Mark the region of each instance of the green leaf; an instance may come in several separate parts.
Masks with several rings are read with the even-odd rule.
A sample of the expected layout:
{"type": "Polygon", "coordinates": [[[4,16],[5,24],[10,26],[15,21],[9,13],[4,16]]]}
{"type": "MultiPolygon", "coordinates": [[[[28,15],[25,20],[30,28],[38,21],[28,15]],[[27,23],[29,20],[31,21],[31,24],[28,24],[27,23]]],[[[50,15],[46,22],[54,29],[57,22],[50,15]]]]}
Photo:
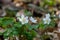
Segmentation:
{"type": "Polygon", "coordinates": [[[50,5],[48,6],[52,6],[56,4],[54,0],[44,0],[45,4],[50,5]]]}
{"type": "Polygon", "coordinates": [[[56,22],[55,22],[53,19],[49,25],[51,27],[55,27],[56,22]]]}
{"type": "Polygon", "coordinates": [[[3,17],[3,19],[1,19],[1,24],[3,28],[5,28],[9,25],[11,25],[15,22],[14,18],[7,17],[3,17]]]}
{"type": "Polygon", "coordinates": [[[25,37],[26,35],[27,40],[33,40],[33,37],[31,33],[29,32],[25,32],[25,37]]]}
{"type": "Polygon", "coordinates": [[[30,32],[33,37],[34,37],[38,34],[33,30],[30,32]]]}
{"type": "Polygon", "coordinates": [[[17,23],[14,23],[13,27],[19,28],[18,29],[22,27],[22,24],[19,22],[15,22],[17,23]]]}
{"type": "Polygon", "coordinates": [[[1,27],[2,23],[3,18],[0,18],[0,25],[1,27]]]}
{"type": "Polygon", "coordinates": [[[45,26],[43,22],[40,22],[39,25],[40,30],[41,29],[45,29],[45,26]]]}
{"type": "Polygon", "coordinates": [[[31,25],[31,29],[38,29],[39,25],[40,24],[35,24],[37,25],[31,25]]]}
{"type": "Polygon", "coordinates": [[[18,31],[15,31],[11,33],[14,35],[18,35],[18,31]]]}
{"type": "Polygon", "coordinates": [[[25,25],[27,26],[28,30],[38,29],[39,25],[39,24],[32,25],[30,24],[25,25]]]}

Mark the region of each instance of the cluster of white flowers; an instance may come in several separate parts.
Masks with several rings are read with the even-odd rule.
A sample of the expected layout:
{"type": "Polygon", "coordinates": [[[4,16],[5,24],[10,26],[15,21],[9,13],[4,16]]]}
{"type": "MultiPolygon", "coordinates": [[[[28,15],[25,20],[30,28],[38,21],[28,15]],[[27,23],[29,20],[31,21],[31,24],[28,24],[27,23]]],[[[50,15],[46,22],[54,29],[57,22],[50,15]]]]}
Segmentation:
{"type": "Polygon", "coordinates": [[[27,18],[29,17],[22,14],[21,16],[17,18],[22,24],[25,24],[29,22],[29,20],[33,23],[37,23],[37,19],[36,21],[33,17],[27,18]]]}
{"type": "Polygon", "coordinates": [[[51,22],[50,15],[51,14],[46,14],[45,16],[47,17],[43,18],[44,25],[45,24],[49,24],[51,22]]]}
{"type": "MultiPolygon", "coordinates": [[[[32,17],[27,18],[29,17],[27,16],[25,16],[24,13],[18,13],[17,16],[18,14],[17,19],[23,24],[25,24],[29,22],[30,21],[33,23],[37,23],[37,20],[32,17]],[[21,15],[20,16],[20,14],[21,14],[21,15]],[[21,17],[18,17],[19,16],[21,17]]],[[[51,22],[50,15],[49,13],[45,15],[45,19],[44,17],[43,20],[44,24],[49,24],[51,22]]]]}

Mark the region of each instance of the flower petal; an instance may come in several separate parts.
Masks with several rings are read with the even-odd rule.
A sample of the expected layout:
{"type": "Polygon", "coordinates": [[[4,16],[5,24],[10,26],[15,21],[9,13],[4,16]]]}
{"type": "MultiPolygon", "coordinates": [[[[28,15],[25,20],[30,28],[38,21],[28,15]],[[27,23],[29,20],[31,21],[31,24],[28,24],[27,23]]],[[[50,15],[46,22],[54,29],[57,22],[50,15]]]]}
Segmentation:
{"type": "Polygon", "coordinates": [[[33,17],[30,17],[29,20],[33,23],[37,23],[37,19],[36,21],[33,17]]]}

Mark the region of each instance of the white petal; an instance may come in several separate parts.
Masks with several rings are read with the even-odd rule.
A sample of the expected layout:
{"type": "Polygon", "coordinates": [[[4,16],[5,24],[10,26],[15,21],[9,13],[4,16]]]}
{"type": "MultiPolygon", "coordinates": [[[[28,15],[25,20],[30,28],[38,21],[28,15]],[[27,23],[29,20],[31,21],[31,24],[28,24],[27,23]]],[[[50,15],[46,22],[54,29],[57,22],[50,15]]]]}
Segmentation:
{"type": "Polygon", "coordinates": [[[44,25],[45,24],[49,24],[51,20],[50,18],[43,18],[44,25]]]}
{"type": "Polygon", "coordinates": [[[24,17],[27,19],[28,19],[28,16],[24,17]]]}
{"type": "Polygon", "coordinates": [[[31,22],[36,23],[37,23],[37,20],[35,20],[31,22]]]}
{"type": "Polygon", "coordinates": [[[43,18],[43,21],[47,20],[45,19],[47,18],[43,18]]]}
{"type": "Polygon", "coordinates": [[[29,20],[34,23],[37,23],[37,19],[36,21],[33,17],[30,17],[29,20]]]}
{"type": "Polygon", "coordinates": [[[22,22],[20,23],[24,24],[26,23],[22,22]]]}
{"type": "Polygon", "coordinates": [[[51,19],[48,19],[48,25],[51,21],[51,19]]]}
{"type": "Polygon", "coordinates": [[[26,16],[22,15],[21,14],[21,18],[24,18],[26,16]]]}
{"type": "Polygon", "coordinates": [[[28,19],[24,19],[26,20],[23,22],[28,23],[28,19]]]}
{"type": "Polygon", "coordinates": [[[49,17],[50,17],[50,14],[49,13],[44,16],[49,17]]]}
{"type": "Polygon", "coordinates": [[[21,20],[23,19],[19,18],[18,17],[19,21],[23,21],[21,20]]]}
{"type": "Polygon", "coordinates": [[[44,22],[44,24],[47,24],[47,22],[44,22]]]}

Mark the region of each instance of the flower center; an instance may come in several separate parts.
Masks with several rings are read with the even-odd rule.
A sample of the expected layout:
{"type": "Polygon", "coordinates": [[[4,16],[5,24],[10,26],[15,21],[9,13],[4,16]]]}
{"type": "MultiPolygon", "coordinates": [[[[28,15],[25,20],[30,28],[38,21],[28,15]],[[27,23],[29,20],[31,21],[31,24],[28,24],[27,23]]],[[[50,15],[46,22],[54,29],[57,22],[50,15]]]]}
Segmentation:
{"type": "Polygon", "coordinates": [[[48,23],[48,20],[45,21],[48,23]]]}
{"type": "Polygon", "coordinates": [[[22,20],[24,23],[26,19],[24,18],[22,20]]]}

